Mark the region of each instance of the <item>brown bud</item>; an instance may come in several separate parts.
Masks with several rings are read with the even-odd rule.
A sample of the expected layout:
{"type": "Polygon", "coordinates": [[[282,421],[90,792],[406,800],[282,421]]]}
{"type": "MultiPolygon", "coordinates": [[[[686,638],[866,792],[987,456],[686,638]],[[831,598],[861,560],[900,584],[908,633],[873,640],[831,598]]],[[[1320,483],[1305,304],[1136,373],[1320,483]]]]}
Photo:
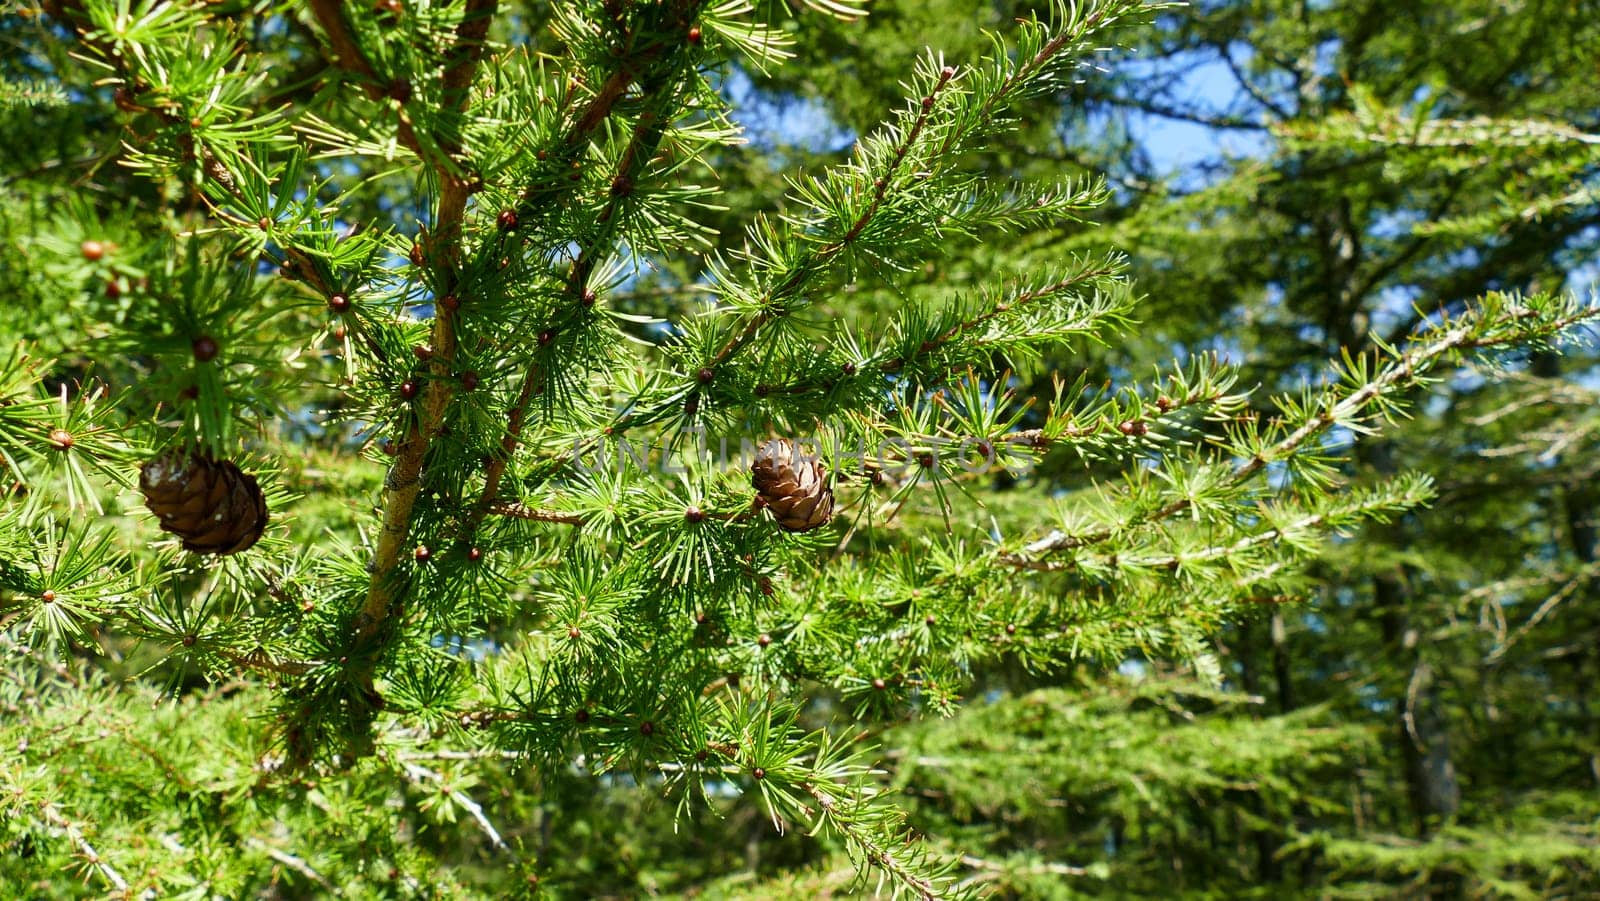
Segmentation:
{"type": "Polygon", "coordinates": [[[407,400],[412,400],[416,398],[420,392],[420,388],[416,382],[408,380],[401,384],[399,391],[401,397],[407,400]]]}
{"type": "Polygon", "coordinates": [[[478,373],[469,370],[461,374],[460,378],[460,382],[462,390],[468,392],[474,391],[480,384],[478,373]]]}
{"type": "Polygon", "coordinates": [[[346,295],[339,293],[335,293],[328,298],[328,307],[334,314],[342,314],[350,309],[351,303],[346,295]]]}
{"type": "Polygon", "coordinates": [[[208,362],[216,358],[220,351],[220,347],[215,339],[209,336],[203,335],[192,341],[192,351],[195,359],[201,362],[208,362]]]}
{"type": "Polygon", "coordinates": [[[106,254],[106,246],[103,242],[96,240],[85,240],[80,245],[80,252],[84,259],[92,262],[100,260],[106,254]]]}
{"type": "Polygon", "coordinates": [[[49,434],[49,438],[57,450],[66,450],[72,447],[74,443],[74,439],[71,433],[65,429],[59,428],[52,430],[49,434]]]}
{"type": "Polygon", "coordinates": [[[414,551],[414,558],[419,564],[428,562],[432,556],[432,552],[427,546],[419,544],[414,551]]]}

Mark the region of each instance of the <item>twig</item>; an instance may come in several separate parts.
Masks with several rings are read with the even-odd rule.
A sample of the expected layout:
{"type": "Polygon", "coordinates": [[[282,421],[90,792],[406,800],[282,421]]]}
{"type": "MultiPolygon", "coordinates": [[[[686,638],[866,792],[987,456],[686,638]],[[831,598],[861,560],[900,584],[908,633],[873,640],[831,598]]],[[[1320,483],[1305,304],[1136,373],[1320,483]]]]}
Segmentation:
{"type": "MultiPolygon", "coordinates": [[[[130,886],[117,870],[109,862],[103,858],[88,840],[79,826],[62,814],[54,802],[41,801],[38,806],[46,821],[65,832],[82,857],[91,864],[112,887],[125,898],[130,897],[130,886]]],[[[144,898],[154,897],[154,891],[148,890],[139,897],[144,898]]]]}
{"type": "MultiPolygon", "coordinates": [[[[1311,439],[1359,413],[1371,401],[1411,379],[1434,361],[1453,350],[1492,346],[1507,339],[1476,338],[1472,324],[1455,327],[1416,351],[1402,355],[1394,366],[1289,433],[1272,446],[1257,453],[1236,467],[1228,483],[1234,486],[1244,483],[1265,468],[1269,462],[1290,456],[1311,439]]],[[[1015,552],[1001,554],[998,559],[1008,565],[1036,569],[1038,555],[1086,546],[1108,540],[1124,528],[1164,520],[1188,509],[1192,502],[1187,498],[1179,498],[1138,520],[1073,536],[1057,530],[1015,552]]],[[[1555,331],[1594,317],[1594,312],[1581,312],[1550,324],[1555,331]]]]}
{"type": "MultiPolygon", "coordinates": [[[[676,42],[661,42],[643,50],[632,66],[624,65],[615,72],[575,122],[563,140],[562,148],[575,149],[606,119],[628,83],[635,79],[638,65],[645,64],[648,75],[643,79],[644,111],[620,157],[606,203],[596,220],[601,226],[580,251],[568,274],[562,301],[564,321],[553,326],[553,332],[580,314],[591,300],[588,281],[601,260],[612,251],[622,202],[631,195],[639,176],[659,146],[669,120],[651,108],[662,90],[674,83],[672,68],[661,65],[671,59],[676,42]]],[[[524,373],[522,386],[508,413],[506,434],[502,437],[500,450],[486,465],[484,486],[462,529],[462,534],[471,537],[491,509],[506,469],[520,442],[530,405],[540,388],[540,362],[536,356],[524,373]]],[[[694,0],[675,12],[680,19],[687,20],[697,12],[700,0],[694,0]]],[[[532,207],[531,187],[524,195],[524,207],[532,207]]],[[[679,28],[676,33],[687,35],[687,30],[679,28]]]]}
{"type": "Polygon", "coordinates": [[[442,774],[421,765],[402,760],[401,764],[406,774],[413,782],[430,781],[437,783],[446,791],[453,801],[467,811],[471,815],[488,838],[493,846],[504,853],[517,863],[521,862],[520,856],[506,844],[479,804],[466,794],[449,787],[442,774]]]}
{"type": "Polygon", "coordinates": [[[903,140],[896,146],[892,161],[882,176],[875,178],[872,197],[867,206],[842,237],[816,249],[805,263],[795,266],[784,280],[767,292],[762,304],[763,309],[755,316],[707,362],[707,368],[714,369],[729,359],[751,340],[766,325],[781,315],[781,309],[771,306],[772,302],[798,289],[814,267],[831,259],[850,245],[868,226],[886,196],[895,173],[926,125],[938,95],[955,75],[955,68],[945,67],[928,95],[922,100],[919,113],[903,140]]]}
{"type": "MultiPolygon", "coordinates": [[[[997,874],[1015,873],[1020,874],[1041,874],[1071,876],[1087,876],[1090,872],[1087,868],[1051,862],[1046,862],[1018,867],[1014,867],[968,854],[963,854],[958,858],[963,865],[973,869],[988,871],[997,874]]],[[[985,877],[974,877],[973,881],[984,881],[985,877]]]]}
{"type": "Polygon", "coordinates": [[[247,839],[247,845],[265,854],[273,860],[304,876],[334,895],[342,895],[338,888],[313,868],[303,859],[271,846],[259,839],[252,836],[247,839]]]}
{"type": "MultiPolygon", "coordinates": [[[[456,382],[450,375],[456,348],[455,312],[440,305],[433,322],[431,375],[420,403],[421,408],[405,438],[400,442],[396,459],[385,479],[382,520],[375,551],[367,596],[355,623],[358,641],[364,642],[376,635],[402,588],[396,572],[410,531],[411,514],[420,493],[423,462],[454,395],[456,382]]],[[[441,188],[438,212],[430,238],[428,259],[441,267],[440,293],[454,293],[459,279],[458,260],[462,224],[470,188],[468,181],[450,170],[454,163],[440,165],[441,188]]],[[[461,55],[446,74],[448,83],[458,85],[470,84],[489,24],[497,7],[497,0],[468,0],[465,16],[456,31],[461,55]]],[[[468,98],[464,89],[458,92],[460,108],[464,109],[468,98]]]]}

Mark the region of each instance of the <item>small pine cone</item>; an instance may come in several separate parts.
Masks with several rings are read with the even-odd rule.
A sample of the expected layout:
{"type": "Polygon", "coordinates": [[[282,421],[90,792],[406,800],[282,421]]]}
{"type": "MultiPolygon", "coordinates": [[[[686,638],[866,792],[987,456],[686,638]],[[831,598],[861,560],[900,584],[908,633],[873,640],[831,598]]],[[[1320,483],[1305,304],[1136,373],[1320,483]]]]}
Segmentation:
{"type": "Polygon", "coordinates": [[[141,469],[140,486],[147,506],[159,519],[161,528],[180,537],[184,548],[195,553],[234,554],[249,548],[261,537],[268,520],[265,498],[255,478],[245,473],[231,460],[218,461],[193,453],[173,450],[146,462],[141,469]]]}
{"type": "Polygon", "coordinates": [[[827,483],[825,470],[818,459],[802,456],[798,447],[788,439],[777,438],[767,442],[758,449],[752,468],[752,482],[781,527],[788,531],[801,532],[813,530],[827,523],[833,515],[834,497],[827,483]]]}

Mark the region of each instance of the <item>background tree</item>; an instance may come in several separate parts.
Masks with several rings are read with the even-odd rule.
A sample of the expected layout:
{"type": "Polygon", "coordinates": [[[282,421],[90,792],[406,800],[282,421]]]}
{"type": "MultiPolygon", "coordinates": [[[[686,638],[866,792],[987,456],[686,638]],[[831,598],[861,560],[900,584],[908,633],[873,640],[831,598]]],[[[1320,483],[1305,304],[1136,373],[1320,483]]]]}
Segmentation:
{"type": "Polygon", "coordinates": [[[1434,889],[1581,890],[1594,876],[1575,764],[1593,754],[1593,718],[1552,620],[1593,588],[1593,531],[1579,490],[1584,383],[1560,378],[1545,341],[1591,314],[1554,294],[1591,235],[1592,142],[1576,74],[1586,21],[1532,8],[1458,33],[1350,7],[1165,10],[1118,0],[1025,14],[938,4],[798,10],[695,2],[271,8],[60,4],[5,20],[6,114],[20,135],[3,214],[18,349],[5,369],[0,446],[14,488],[0,530],[9,719],[3,737],[9,878],[45,894],[70,891],[61,863],[121,894],[506,894],[515,886],[583,896],[686,890],[814,897],[865,873],[881,887],[929,897],[994,886],[1020,893],[1398,885],[1425,873],[1434,889]],[[1269,153],[1166,184],[1138,153],[1127,108],[1270,132],[1269,153]],[[1142,42],[1169,68],[1250,44],[1245,106],[1219,114],[1174,106],[1165,70],[1092,71],[1108,41],[1142,42]],[[699,429],[714,437],[804,436],[821,449],[830,485],[749,470],[694,451],[699,429]],[[1464,757],[1451,733],[1482,722],[1507,751],[1531,749],[1532,697],[1563,699],[1539,768],[1513,773],[1490,751],[1464,757]],[[1502,93],[1462,53],[1509,36],[1538,42],[1502,93]],[[795,148],[792,123],[735,143],[740,109],[798,112],[831,147],[795,148]],[[1473,549],[1427,503],[1439,463],[1444,502],[1486,538],[1473,549]],[[1350,459],[1345,448],[1404,406],[1419,415],[1350,459]],[[189,549],[245,551],[200,557],[161,541],[133,486],[189,549]],[[1398,515],[1393,528],[1328,545],[1327,535],[1398,515]],[[776,842],[774,826],[814,832],[819,843],[776,842]],[[1527,528],[1559,502],[1564,532],[1527,528]],[[1550,563],[1536,572],[1508,553],[1523,546],[1550,563]],[[1480,608],[1499,631],[1455,626],[1480,608]],[[1116,246],[1136,252],[1140,299],[1116,246]],[[1468,351],[1502,369],[1457,368],[1468,351]],[[907,841],[904,809],[930,840],[907,841]]]}

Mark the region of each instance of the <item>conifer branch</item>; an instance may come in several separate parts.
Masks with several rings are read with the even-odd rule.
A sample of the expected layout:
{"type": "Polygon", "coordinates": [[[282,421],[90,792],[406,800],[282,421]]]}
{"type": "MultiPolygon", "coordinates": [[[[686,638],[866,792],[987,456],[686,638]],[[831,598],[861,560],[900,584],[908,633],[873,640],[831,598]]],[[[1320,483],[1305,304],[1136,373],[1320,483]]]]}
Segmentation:
{"type": "Polygon", "coordinates": [[[1058,296],[1086,283],[1119,274],[1123,268],[1114,265],[1099,267],[1073,273],[1070,277],[1042,286],[1018,292],[1008,300],[996,304],[988,310],[953,326],[933,339],[922,344],[915,353],[894,357],[879,365],[880,370],[886,374],[896,373],[918,357],[929,355],[961,336],[976,331],[1004,314],[1020,309],[1038,301],[1058,296]]]}
{"type": "Polygon", "coordinates": [[[408,779],[416,783],[428,782],[439,784],[440,790],[447,793],[453,802],[468,812],[480,829],[490,841],[491,845],[517,863],[521,862],[520,855],[505,842],[480,805],[467,794],[449,786],[444,776],[440,773],[416,763],[408,761],[401,761],[403,770],[408,779]]]}
{"type": "MultiPolygon", "coordinates": [[[[644,90],[644,111],[620,157],[606,201],[596,221],[600,226],[593,238],[584,244],[569,271],[561,301],[563,322],[554,323],[551,330],[558,330],[595,300],[588,283],[599,263],[613,251],[621,206],[632,194],[642,172],[662,141],[670,118],[656,107],[677,81],[672,70],[659,64],[648,72],[649,81],[644,90]]],[[[523,374],[522,385],[509,410],[505,435],[501,439],[499,452],[486,464],[483,488],[462,529],[462,534],[471,538],[496,497],[505,472],[521,440],[530,404],[540,391],[542,362],[535,356],[523,374]]],[[[600,122],[589,123],[590,115],[600,108],[597,96],[564,141],[566,146],[577,146],[600,122]]],[[[669,60],[674,44],[658,44],[651,57],[669,60]]],[[[681,15],[690,17],[699,6],[698,2],[686,4],[681,15]]],[[[604,108],[608,114],[615,97],[611,97],[604,108]]]]}
{"type": "MultiPolygon", "coordinates": [[[[310,0],[309,6],[327,38],[332,53],[331,64],[356,76],[362,89],[370,100],[379,101],[387,95],[383,80],[374,69],[351,30],[346,15],[346,5],[340,0],[310,0]]],[[[427,160],[427,153],[419,140],[412,124],[403,111],[404,101],[398,118],[397,136],[402,144],[422,159],[427,160]]]]}
{"type": "Polygon", "coordinates": [[[532,508],[516,502],[490,504],[487,509],[493,514],[531,521],[580,526],[588,522],[585,516],[578,514],[532,508]]]}
{"type": "Polygon", "coordinates": [[[896,145],[890,162],[882,174],[875,177],[868,206],[851,224],[843,236],[811,251],[806,258],[793,264],[787,277],[769,290],[759,303],[760,311],[705,364],[712,370],[725,363],[759,333],[762,328],[788,311],[774,305],[801,288],[812,275],[856,240],[871,222],[891,188],[896,173],[922,133],[940,94],[957,73],[953,67],[946,66],[941,69],[933,86],[920,102],[920,110],[904,137],[896,145]]]}
{"type": "Polygon", "coordinates": [[[258,838],[251,836],[246,839],[246,844],[278,863],[298,873],[334,895],[340,894],[335,886],[304,859],[272,846],[258,838]]]}
{"type": "MultiPolygon", "coordinates": [[[[1323,408],[1269,446],[1259,448],[1233,470],[1229,484],[1239,487],[1262,471],[1269,463],[1285,460],[1299,452],[1308,442],[1339,424],[1358,421],[1375,401],[1418,381],[1444,357],[1456,351],[1489,348],[1528,340],[1533,336],[1555,334],[1600,317],[1600,308],[1580,308],[1533,323],[1533,328],[1523,329],[1521,320],[1540,317],[1538,312],[1512,305],[1510,309],[1474,310],[1453,326],[1442,328],[1422,345],[1400,354],[1377,375],[1338,399],[1323,403],[1323,408]]],[[[1103,542],[1134,526],[1156,523],[1188,510],[1193,502],[1188,498],[1179,498],[1151,512],[1117,525],[1073,536],[1057,530],[1015,552],[1002,553],[998,559],[1012,566],[1031,568],[1039,556],[1103,542]]]]}
{"type": "MultiPolygon", "coordinates": [[[[64,815],[54,802],[42,801],[37,805],[46,822],[64,832],[77,850],[80,856],[97,871],[108,884],[124,899],[133,897],[130,886],[126,880],[110,862],[104,858],[90,842],[79,825],[64,815]]],[[[154,892],[148,891],[140,894],[140,898],[154,898],[154,892]]]]}
{"type": "MultiPolygon", "coordinates": [[[[423,463],[454,396],[456,383],[451,372],[456,350],[456,311],[442,304],[436,308],[432,331],[431,377],[423,391],[419,413],[397,449],[396,460],[386,477],[382,520],[372,563],[368,594],[353,624],[359,644],[375,635],[403,588],[396,572],[411,529],[411,514],[421,490],[423,463]]],[[[443,161],[439,164],[440,198],[427,258],[440,268],[439,295],[455,294],[460,288],[459,258],[463,220],[471,186],[443,161]]],[[[469,85],[491,20],[497,7],[497,0],[468,0],[465,17],[458,27],[457,37],[465,55],[450,69],[452,83],[461,88],[456,102],[464,109],[469,99],[464,86],[469,85]]]]}

